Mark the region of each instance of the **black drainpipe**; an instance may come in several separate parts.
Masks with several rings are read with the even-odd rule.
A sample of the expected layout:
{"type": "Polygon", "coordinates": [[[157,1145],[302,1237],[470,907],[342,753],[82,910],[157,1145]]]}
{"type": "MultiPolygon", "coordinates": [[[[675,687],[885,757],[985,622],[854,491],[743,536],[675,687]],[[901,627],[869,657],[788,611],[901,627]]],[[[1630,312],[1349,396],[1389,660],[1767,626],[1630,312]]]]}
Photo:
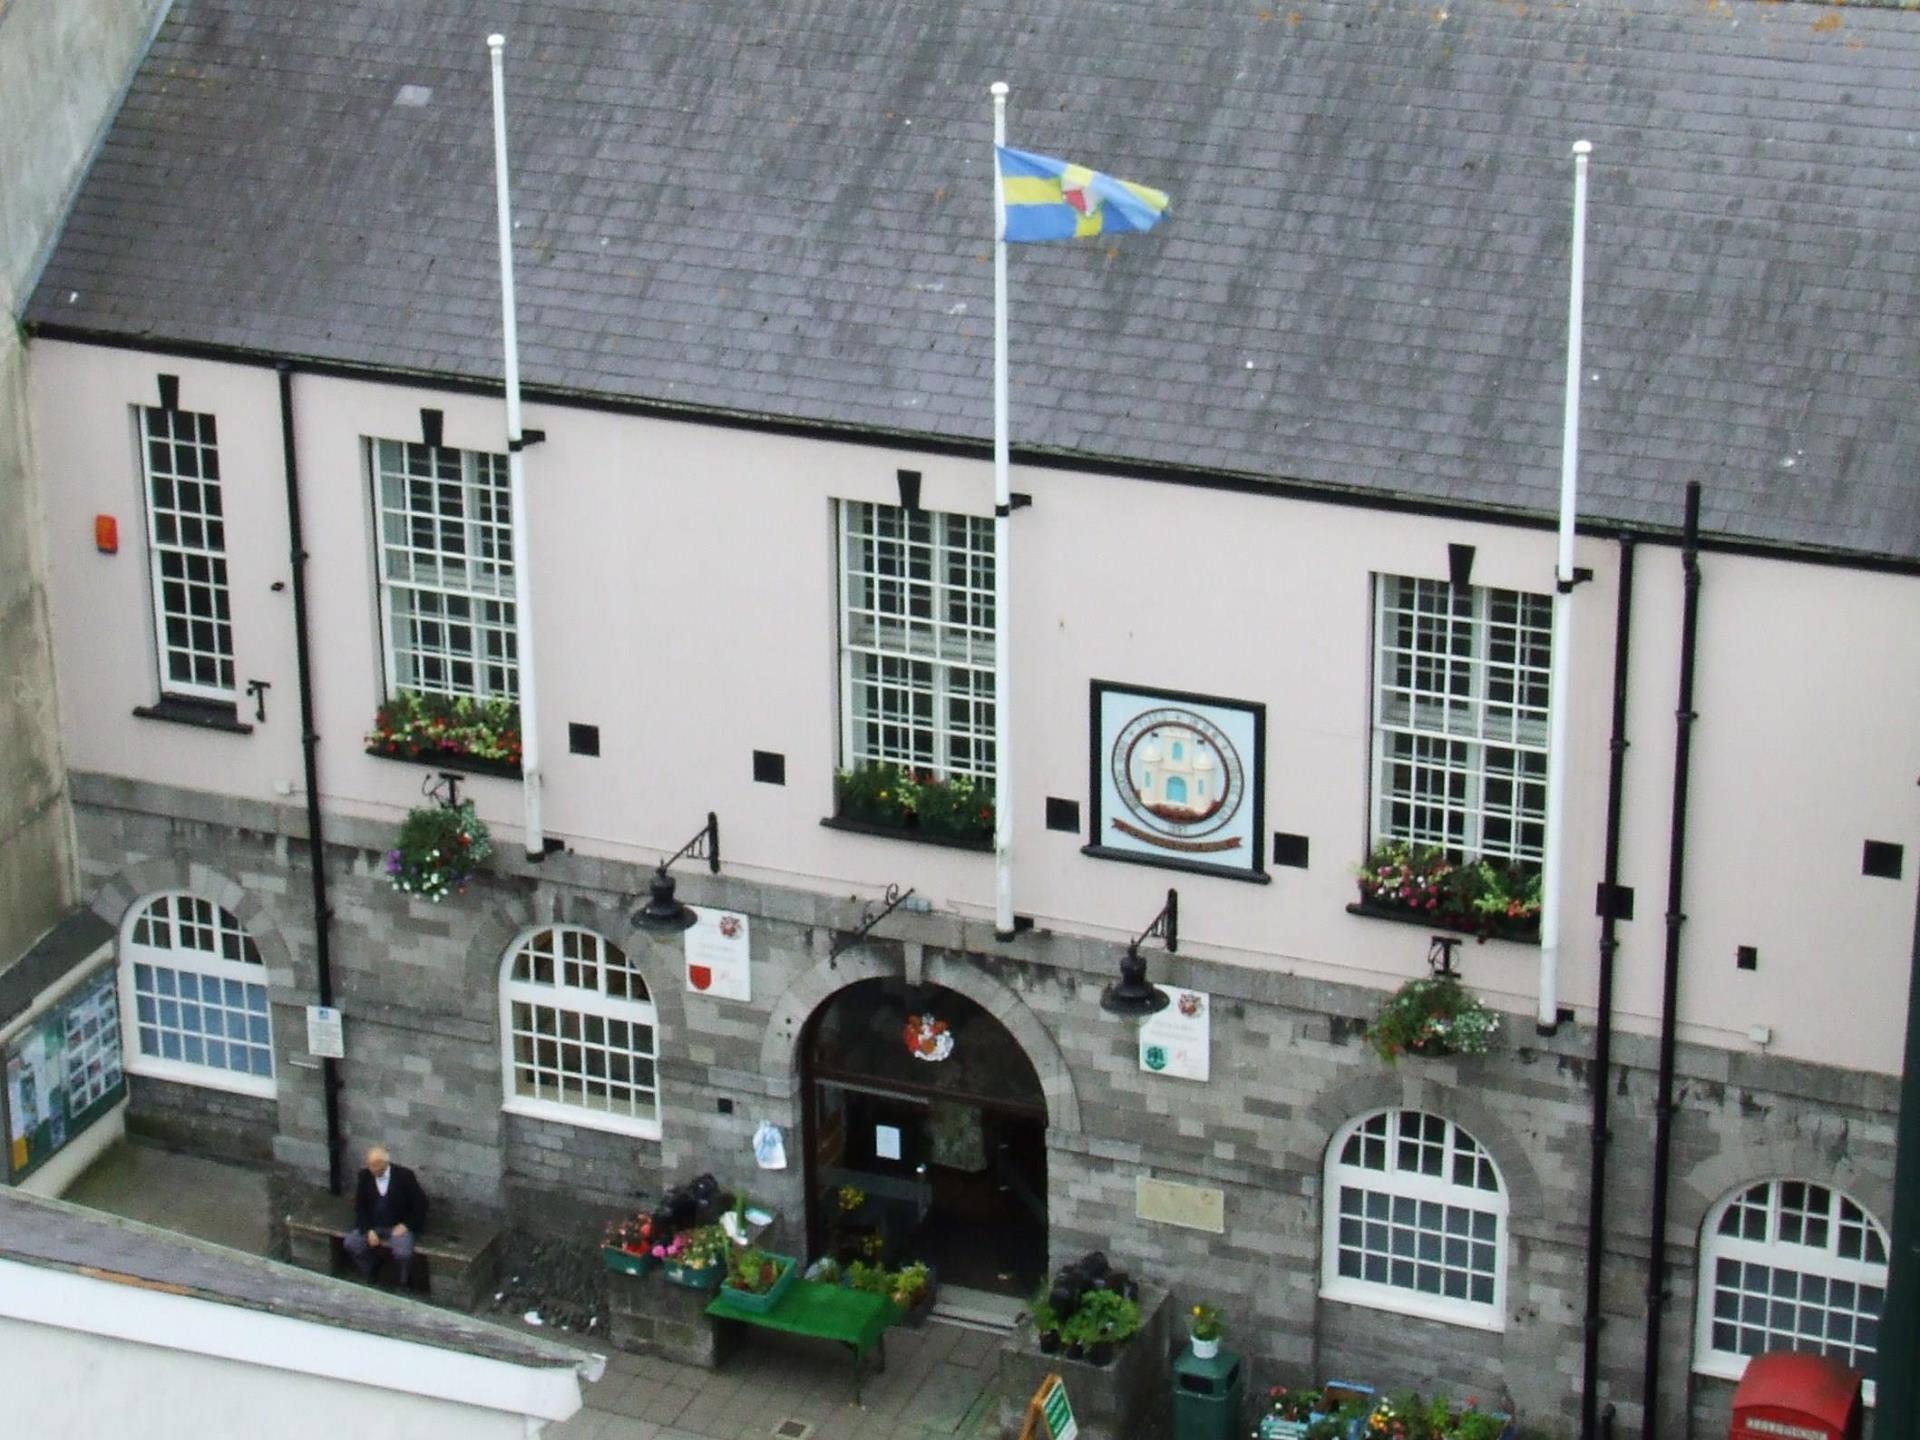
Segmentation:
{"type": "MultiPolygon", "coordinates": [[[[292,391],[292,366],[283,360],[277,364],[290,548],[291,578],[314,921],[314,935],[319,1005],[330,1007],[334,1004],[330,944],[330,912],[324,858],[324,837],[318,777],[308,614],[303,572],[307,558],[303,538],[292,391]]],[[[329,1190],[337,1196],[342,1191],[337,1062],[328,1057],[321,1061],[324,1110],[327,1135],[329,1190]]]]}
{"type": "Polygon", "coordinates": [[[1612,1017],[1611,1010],[1617,946],[1616,905],[1626,733],[1632,594],[1635,541],[1624,533],[1619,540],[1613,687],[1603,883],[1604,903],[1599,951],[1598,1001],[1591,1078],[1590,1174],[1586,1258],[1587,1282],[1583,1328],[1583,1383],[1580,1433],[1584,1440],[1597,1440],[1600,1336],[1602,1324],[1601,1270],[1604,1256],[1603,1222],[1608,1148],[1612,1017]]]}
{"type": "Polygon", "coordinates": [[[1690,481],[1686,492],[1683,551],[1684,599],[1671,821],[1659,1064],[1655,1113],[1655,1142],[1650,1245],[1646,1286],[1647,1313],[1642,1392],[1644,1437],[1656,1435],[1662,1325],[1665,1302],[1666,1225],[1670,1169],[1681,930],[1686,917],[1682,908],[1687,803],[1693,711],[1693,694],[1700,578],[1698,541],[1700,485],[1690,481]]]}

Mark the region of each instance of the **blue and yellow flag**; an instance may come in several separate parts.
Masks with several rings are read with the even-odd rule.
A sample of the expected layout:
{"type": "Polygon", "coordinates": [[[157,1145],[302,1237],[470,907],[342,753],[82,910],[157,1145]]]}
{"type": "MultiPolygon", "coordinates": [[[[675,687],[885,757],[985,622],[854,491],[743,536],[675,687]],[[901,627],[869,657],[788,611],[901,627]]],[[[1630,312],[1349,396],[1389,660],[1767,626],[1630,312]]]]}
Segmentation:
{"type": "Polygon", "coordinates": [[[1096,172],[1086,167],[1006,147],[996,149],[1005,220],[1004,239],[1011,243],[1032,243],[1149,229],[1169,212],[1169,197],[1163,192],[1096,172]]]}

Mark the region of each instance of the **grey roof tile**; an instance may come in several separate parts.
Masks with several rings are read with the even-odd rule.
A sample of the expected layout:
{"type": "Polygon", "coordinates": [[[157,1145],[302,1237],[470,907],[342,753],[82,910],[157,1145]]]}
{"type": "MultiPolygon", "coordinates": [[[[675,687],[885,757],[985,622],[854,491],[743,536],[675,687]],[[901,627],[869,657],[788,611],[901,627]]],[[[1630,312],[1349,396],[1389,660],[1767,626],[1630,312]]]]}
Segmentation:
{"type": "MultiPolygon", "coordinates": [[[[1896,11],[1787,4],[1520,6],[1493,0],[1309,0],[1264,10],[1226,1],[821,0],[804,7],[715,7],[697,0],[499,0],[488,15],[507,35],[524,376],[529,385],[978,442],[990,433],[989,80],[1012,83],[1012,141],[1169,189],[1175,214],[1152,235],[1013,253],[1015,445],[1550,515],[1557,486],[1572,138],[1593,139],[1582,510],[1593,519],[1673,526],[1682,478],[1702,477],[1715,530],[1764,543],[1920,559],[1910,378],[1920,371],[1920,21],[1896,11]]],[[[485,379],[499,376],[487,57],[466,0],[177,0],[95,165],[28,313],[43,324],[485,379]],[[394,105],[401,84],[431,86],[426,106],[394,105]]]]}

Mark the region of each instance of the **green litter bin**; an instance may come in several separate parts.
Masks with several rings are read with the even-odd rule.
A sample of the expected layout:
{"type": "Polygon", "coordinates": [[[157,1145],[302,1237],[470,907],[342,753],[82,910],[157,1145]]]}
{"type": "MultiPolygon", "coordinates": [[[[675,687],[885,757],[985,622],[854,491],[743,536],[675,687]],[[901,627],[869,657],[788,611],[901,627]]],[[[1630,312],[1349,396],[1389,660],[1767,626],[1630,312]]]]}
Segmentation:
{"type": "Polygon", "coordinates": [[[1172,1369],[1172,1440],[1238,1440],[1246,1381],[1241,1355],[1224,1349],[1211,1358],[1198,1358],[1188,1349],[1175,1359],[1172,1369]]]}

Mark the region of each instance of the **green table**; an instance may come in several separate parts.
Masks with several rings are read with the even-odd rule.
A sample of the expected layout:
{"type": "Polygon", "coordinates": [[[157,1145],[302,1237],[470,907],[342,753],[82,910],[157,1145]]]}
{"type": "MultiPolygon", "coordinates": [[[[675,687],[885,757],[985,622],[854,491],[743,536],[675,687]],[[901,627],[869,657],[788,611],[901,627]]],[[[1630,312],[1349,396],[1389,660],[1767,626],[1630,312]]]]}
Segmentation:
{"type": "Polygon", "coordinates": [[[899,1311],[886,1296],[796,1278],[774,1308],[764,1313],[736,1305],[721,1291],[706,1309],[707,1316],[788,1333],[835,1341],[848,1347],[853,1356],[856,1404],[860,1403],[863,1362],[869,1350],[879,1349],[879,1370],[885,1370],[885,1330],[899,1319],[899,1311]]]}

